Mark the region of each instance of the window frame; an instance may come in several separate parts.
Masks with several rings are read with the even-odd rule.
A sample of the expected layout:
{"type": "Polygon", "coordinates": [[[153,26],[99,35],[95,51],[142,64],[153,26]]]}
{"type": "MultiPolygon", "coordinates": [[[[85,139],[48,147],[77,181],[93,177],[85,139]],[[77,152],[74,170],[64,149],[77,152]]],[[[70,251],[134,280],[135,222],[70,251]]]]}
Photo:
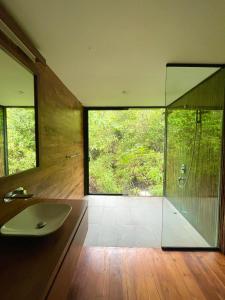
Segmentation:
{"type": "MultiPolygon", "coordinates": [[[[112,106],[114,107],[108,106],[107,107],[101,106],[91,106],[89,107],[84,107],[83,112],[83,123],[84,141],[83,145],[84,157],[84,195],[93,195],[120,196],[124,195],[125,194],[116,193],[118,194],[112,193],[90,193],[89,188],[89,160],[90,162],[89,153],[89,125],[88,127],[89,121],[89,111],[108,110],[119,110],[140,109],[165,109],[166,112],[166,107],[164,106],[112,106]]],[[[163,176],[163,195],[164,193],[164,178],[163,176]]],[[[164,154],[165,156],[165,151],[164,154]]]]}

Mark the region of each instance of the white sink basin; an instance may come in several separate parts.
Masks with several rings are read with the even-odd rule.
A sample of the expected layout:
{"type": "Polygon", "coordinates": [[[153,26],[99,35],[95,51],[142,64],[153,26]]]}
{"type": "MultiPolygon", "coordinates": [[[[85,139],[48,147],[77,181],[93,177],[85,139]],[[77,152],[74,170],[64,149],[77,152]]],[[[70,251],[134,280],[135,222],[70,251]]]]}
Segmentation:
{"type": "Polygon", "coordinates": [[[1,234],[5,235],[24,236],[43,236],[51,233],[55,231],[62,226],[65,220],[68,216],[72,208],[72,207],[66,204],[58,203],[37,203],[26,208],[11,219],[1,227],[1,234]]]}

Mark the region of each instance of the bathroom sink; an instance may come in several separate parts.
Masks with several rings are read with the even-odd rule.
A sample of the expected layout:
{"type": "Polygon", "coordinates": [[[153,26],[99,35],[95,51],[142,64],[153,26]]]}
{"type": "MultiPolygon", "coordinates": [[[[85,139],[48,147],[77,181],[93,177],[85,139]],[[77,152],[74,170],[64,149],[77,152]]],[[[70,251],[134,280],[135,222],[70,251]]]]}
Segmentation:
{"type": "Polygon", "coordinates": [[[42,236],[47,235],[55,231],[62,226],[64,222],[68,216],[72,208],[70,205],[61,203],[37,203],[26,208],[12,218],[6,223],[1,227],[1,234],[5,235],[22,236],[42,236]]]}

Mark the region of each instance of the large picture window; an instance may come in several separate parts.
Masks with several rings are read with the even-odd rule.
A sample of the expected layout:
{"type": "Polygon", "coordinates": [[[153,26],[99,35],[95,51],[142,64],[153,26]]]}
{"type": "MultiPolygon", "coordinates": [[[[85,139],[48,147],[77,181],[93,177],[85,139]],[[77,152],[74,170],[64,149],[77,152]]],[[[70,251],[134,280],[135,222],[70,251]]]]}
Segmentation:
{"type": "Polygon", "coordinates": [[[120,194],[140,196],[163,196],[163,164],[164,124],[164,109],[160,108],[131,109],[96,110],[92,109],[88,111],[88,143],[89,147],[88,151],[89,159],[89,194],[120,194]]]}

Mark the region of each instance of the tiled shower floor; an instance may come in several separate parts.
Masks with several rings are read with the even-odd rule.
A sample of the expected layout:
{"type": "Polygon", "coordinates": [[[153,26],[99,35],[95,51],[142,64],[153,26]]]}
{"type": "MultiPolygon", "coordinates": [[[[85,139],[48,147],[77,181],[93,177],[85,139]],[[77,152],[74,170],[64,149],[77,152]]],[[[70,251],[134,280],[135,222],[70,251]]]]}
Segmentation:
{"type": "MultiPolygon", "coordinates": [[[[85,197],[89,204],[89,227],[85,243],[86,246],[115,247],[150,247],[157,248],[161,247],[162,225],[162,197],[140,197],[118,196],[94,196],[90,195],[85,197]]],[[[203,247],[208,246],[207,242],[200,235],[186,220],[183,216],[178,213],[174,214],[175,209],[164,198],[166,211],[166,223],[167,231],[163,231],[163,244],[168,246],[197,247],[203,247]]]]}

